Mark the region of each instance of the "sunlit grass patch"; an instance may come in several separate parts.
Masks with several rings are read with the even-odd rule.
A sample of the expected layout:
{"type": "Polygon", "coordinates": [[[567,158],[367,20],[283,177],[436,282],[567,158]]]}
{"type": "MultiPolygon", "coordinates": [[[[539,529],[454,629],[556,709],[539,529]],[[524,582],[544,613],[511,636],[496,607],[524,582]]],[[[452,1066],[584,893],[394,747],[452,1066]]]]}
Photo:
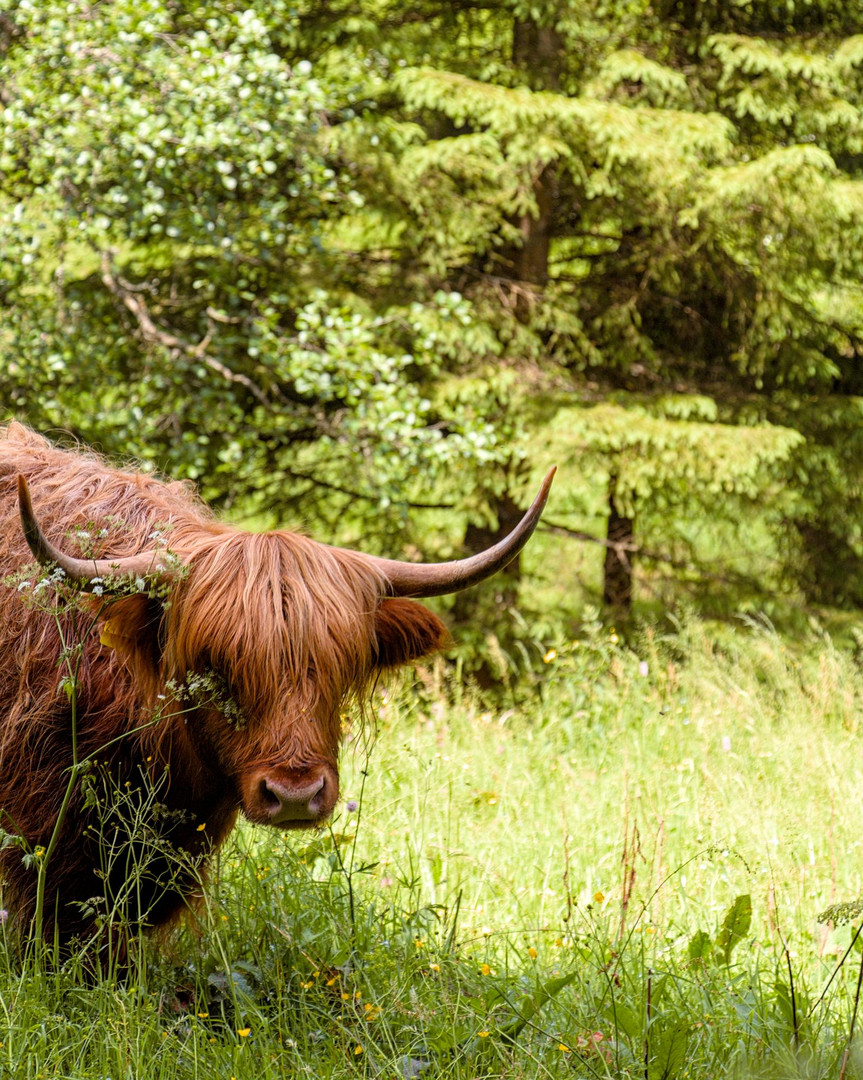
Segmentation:
{"type": "MultiPolygon", "coordinates": [[[[496,710],[464,696],[454,702],[413,692],[373,701],[378,737],[348,744],[343,765],[343,800],[330,828],[300,835],[241,826],[213,865],[202,904],[180,933],[163,942],[143,940],[126,975],[106,980],[75,955],[56,967],[35,968],[0,924],[0,1076],[124,1077],[448,1076],[500,1075],[838,1077],[856,1005],[860,912],[829,907],[861,895],[860,756],[853,704],[863,683],[852,659],[821,639],[795,655],[766,628],[715,640],[694,625],[663,641],[651,633],[629,646],[602,626],[556,645],[541,691],[529,706],[496,710]]],[[[854,1042],[844,1075],[861,1075],[854,1042]]]]}

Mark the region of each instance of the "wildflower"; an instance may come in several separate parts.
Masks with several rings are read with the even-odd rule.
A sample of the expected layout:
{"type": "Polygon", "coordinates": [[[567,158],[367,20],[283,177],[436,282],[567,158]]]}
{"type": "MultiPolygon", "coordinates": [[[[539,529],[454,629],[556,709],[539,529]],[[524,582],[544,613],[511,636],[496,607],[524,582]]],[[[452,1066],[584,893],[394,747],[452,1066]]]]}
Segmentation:
{"type": "Polygon", "coordinates": [[[482,974],[486,976],[492,974],[492,968],[487,964],[483,964],[480,969],[482,974]]]}
{"type": "Polygon", "coordinates": [[[490,1033],[489,1030],[482,1030],[478,1032],[478,1037],[483,1038],[488,1037],[490,1033]]]}
{"type": "Polygon", "coordinates": [[[346,804],[345,810],[349,813],[354,813],[359,809],[359,804],[357,800],[349,800],[346,804]]]}
{"type": "Polygon", "coordinates": [[[613,644],[619,643],[619,637],[616,632],[612,632],[609,637],[609,641],[613,644]]]}
{"type": "Polygon", "coordinates": [[[38,859],[44,857],[46,850],[44,846],[39,845],[35,847],[33,853],[34,857],[38,859]]]}
{"type": "Polygon", "coordinates": [[[440,972],[440,965],[436,963],[432,963],[430,966],[430,969],[435,972],[440,972]]]}
{"type": "Polygon", "coordinates": [[[361,1044],[357,1044],[354,1049],[354,1055],[361,1055],[363,1052],[363,1048],[361,1044]]]}
{"type": "Polygon", "coordinates": [[[9,914],[8,910],[4,908],[5,909],[0,909],[0,925],[5,924],[8,919],[9,914]]]}
{"type": "Polygon", "coordinates": [[[202,822],[199,826],[198,824],[196,831],[201,832],[205,830],[206,828],[206,822],[202,822]]]}
{"type": "Polygon", "coordinates": [[[528,953],[531,959],[536,959],[538,955],[536,948],[531,946],[528,950],[528,953]]]}
{"type": "Polygon", "coordinates": [[[603,893],[601,891],[597,891],[593,898],[595,902],[599,904],[603,903],[605,898],[603,893]]]}
{"type": "Polygon", "coordinates": [[[197,1013],[197,1017],[201,1019],[205,1019],[209,1017],[209,1012],[207,1011],[202,1011],[197,1013]]]}
{"type": "Polygon", "coordinates": [[[251,1032],[251,1027],[245,1027],[247,1028],[238,1029],[237,1033],[239,1036],[244,1038],[249,1036],[251,1032]]]}
{"type": "Polygon", "coordinates": [[[543,662],[547,664],[552,663],[557,657],[557,651],[554,649],[549,649],[543,657],[543,662]]]}
{"type": "Polygon", "coordinates": [[[425,941],[418,938],[414,940],[415,948],[419,950],[425,947],[425,941]]]}
{"type": "Polygon", "coordinates": [[[558,1049],[562,1052],[568,1054],[572,1052],[570,1048],[562,1042],[558,1044],[558,1049]]]}
{"type": "Polygon", "coordinates": [[[640,661],[638,667],[639,675],[643,677],[648,677],[649,669],[647,661],[640,661]]]}

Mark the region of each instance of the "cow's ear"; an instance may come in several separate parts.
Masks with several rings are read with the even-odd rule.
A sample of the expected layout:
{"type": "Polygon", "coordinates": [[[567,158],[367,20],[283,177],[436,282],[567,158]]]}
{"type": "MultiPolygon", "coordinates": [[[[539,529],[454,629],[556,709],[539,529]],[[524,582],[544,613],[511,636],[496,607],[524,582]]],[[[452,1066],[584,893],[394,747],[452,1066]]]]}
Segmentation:
{"type": "Polygon", "coordinates": [[[100,642],[117,653],[132,667],[136,674],[152,674],[159,666],[159,626],[162,616],[162,607],[157,601],[145,595],[131,595],[114,600],[104,608],[99,620],[100,642]]]}
{"type": "Polygon", "coordinates": [[[376,664],[383,668],[392,667],[417,659],[446,647],[451,639],[442,621],[426,607],[412,600],[398,598],[381,601],[376,614],[374,651],[376,664]]]}

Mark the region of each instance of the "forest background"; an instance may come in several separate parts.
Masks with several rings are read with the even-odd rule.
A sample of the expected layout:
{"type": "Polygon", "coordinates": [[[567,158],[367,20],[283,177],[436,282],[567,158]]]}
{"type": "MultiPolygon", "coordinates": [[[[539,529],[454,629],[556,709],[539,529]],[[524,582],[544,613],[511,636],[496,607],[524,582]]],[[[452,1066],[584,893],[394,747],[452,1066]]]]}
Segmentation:
{"type": "Polygon", "coordinates": [[[445,558],[482,547],[509,528],[551,463],[560,467],[543,534],[506,578],[455,602],[450,616],[464,651],[486,682],[536,661],[549,637],[572,631],[587,599],[601,602],[617,622],[684,603],[715,616],[754,608],[779,621],[823,609],[856,611],[863,600],[863,379],[860,362],[863,298],[863,45],[861,4],[822,0],[792,4],[611,0],[607,2],[302,3],[67,2],[19,0],[0,15],[0,412],[197,483],[205,498],[238,520],[303,526],[317,537],[387,555],[445,558]]]}

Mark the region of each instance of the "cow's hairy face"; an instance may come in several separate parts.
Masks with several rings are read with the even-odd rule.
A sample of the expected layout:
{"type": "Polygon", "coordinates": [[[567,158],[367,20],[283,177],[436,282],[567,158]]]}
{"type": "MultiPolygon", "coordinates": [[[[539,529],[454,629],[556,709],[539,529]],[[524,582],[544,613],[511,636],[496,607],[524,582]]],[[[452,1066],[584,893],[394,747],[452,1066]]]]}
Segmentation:
{"type": "Polygon", "coordinates": [[[236,792],[238,804],[249,821],[285,828],[309,827],[326,819],[334,809],[339,794],[338,757],[345,709],[360,701],[379,671],[405,663],[442,647],[447,635],[441,620],[416,601],[381,598],[387,586],[362,558],[288,533],[249,534],[227,531],[191,562],[162,616],[157,682],[171,690],[172,710],[182,711],[183,733],[203,769],[236,792]]]}

